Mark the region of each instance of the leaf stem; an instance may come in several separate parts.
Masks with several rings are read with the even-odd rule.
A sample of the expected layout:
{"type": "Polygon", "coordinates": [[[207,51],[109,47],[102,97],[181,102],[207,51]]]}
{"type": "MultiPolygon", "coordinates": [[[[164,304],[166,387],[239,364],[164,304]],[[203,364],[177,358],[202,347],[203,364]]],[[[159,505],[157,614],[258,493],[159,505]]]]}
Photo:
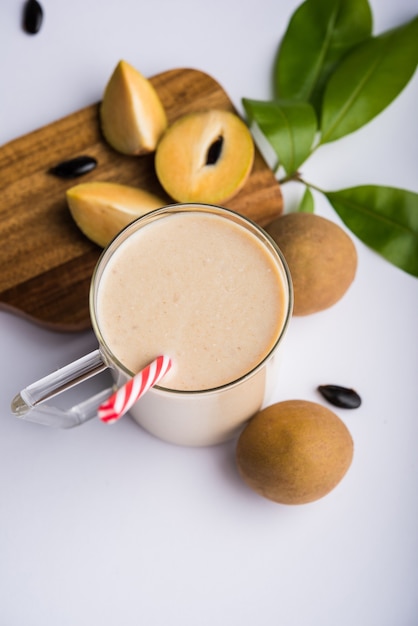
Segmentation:
{"type": "Polygon", "coordinates": [[[279,184],[283,185],[289,182],[297,182],[302,184],[309,188],[317,191],[325,195],[327,193],[323,189],[313,184],[308,182],[304,179],[299,171],[297,171],[286,176],[279,180],[279,184]]]}
{"type": "Polygon", "coordinates": [[[303,178],[299,177],[298,180],[300,182],[309,188],[319,192],[324,195],[327,193],[324,190],[317,186],[304,180],[303,178]]]}
{"type": "Polygon", "coordinates": [[[297,171],[290,174],[283,177],[284,178],[279,179],[279,183],[282,185],[288,182],[296,181],[297,182],[301,182],[300,173],[297,171]]]}

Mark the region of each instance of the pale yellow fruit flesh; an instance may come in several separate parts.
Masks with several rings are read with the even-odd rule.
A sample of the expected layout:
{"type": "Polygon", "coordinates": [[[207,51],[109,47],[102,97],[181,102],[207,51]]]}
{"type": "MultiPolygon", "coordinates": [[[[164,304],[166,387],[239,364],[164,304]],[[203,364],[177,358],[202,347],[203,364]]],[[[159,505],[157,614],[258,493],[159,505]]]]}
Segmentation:
{"type": "Polygon", "coordinates": [[[197,202],[220,203],[233,197],[244,185],[251,171],[254,159],[254,144],[250,131],[241,119],[231,112],[220,110],[209,110],[185,115],[168,128],[157,147],[155,162],[156,172],[162,186],[173,199],[180,202],[197,202]],[[208,149],[222,136],[222,146],[219,157],[214,164],[207,164],[208,149]]]}
{"type": "Polygon", "coordinates": [[[160,138],[167,126],[167,119],[164,107],[158,95],[150,81],[126,61],[121,60],[116,67],[109,80],[105,89],[100,109],[100,118],[103,135],[108,143],[116,150],[124,154],[138,155],[154,151],[160,138]]]}
{"type": "Polygon", "coordinates": [[[164,200],[144,190],[120,184],[107,182],[89,182],[74,186],[66,191],[66,198],[70,212],[79,229],[91,240],[103,248],[126,226],[137,218],[154,209],[164,206],[164,200]]]}

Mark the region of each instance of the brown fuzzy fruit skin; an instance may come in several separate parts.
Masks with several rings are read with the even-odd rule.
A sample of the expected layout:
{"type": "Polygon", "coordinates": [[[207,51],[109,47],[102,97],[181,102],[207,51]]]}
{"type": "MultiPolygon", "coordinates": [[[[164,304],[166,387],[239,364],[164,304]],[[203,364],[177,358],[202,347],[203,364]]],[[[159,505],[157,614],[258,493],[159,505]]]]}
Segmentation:
{"type": "Polygon", "coordinates": [[[346,232],[334,222],[314,214],[301,212],[288,214],[278,218],[266,227],[266,231],[275,241],[283,253],[291,273],[294,291],[294,315],[301,316],[311,314],[329,308],[341,299],[355,278],[357,267],[357,252],[353,242],[346,232]]]}
{"type": "Polygon", "coordinates": [[[320,499],[331,491],[342,479],[351,465],[353,454],[353,441],[350,433],[340,418],[327,408],[316,403],[303,400],[289,400],[272,405],[259,412],[247,425],[239,437],[236,452],[236,459],[239,472],[245,482],[260,495],[277,503],[293,505],[307,503],[320,499]]]}

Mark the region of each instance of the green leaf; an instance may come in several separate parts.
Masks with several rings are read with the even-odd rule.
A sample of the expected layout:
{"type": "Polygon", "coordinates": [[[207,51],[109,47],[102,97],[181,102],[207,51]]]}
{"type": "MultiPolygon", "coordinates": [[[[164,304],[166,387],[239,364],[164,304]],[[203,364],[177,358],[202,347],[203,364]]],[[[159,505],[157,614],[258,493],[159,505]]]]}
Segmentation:
{"type": "Polygon", "coordinates": [[[418,17],[406,24],[377,37],[370,38],[367,42],[361,44],[345,57],[332,75],[325,90],[322,109],[321,131],[322,135],[321,144],[333,141],[354,131],[364,125],[377,115],[395,99],[413,76],[418,62],[418,17]]]}
{"type": "Polygon", "coordinates": [[[346,52],[370,36],[372,28],[372,16],[368,0],[307,0],[293,14],[279,49],[274,69],[275,93],[280,98],[311,102],[319,113],[324,86],[329,76],[346,52]]]}
{"type": "Polygon", "coordinates": [[[311,191],[309,187],[306,187],[305,191],[298,208],[298,212],[314,213],[314,199],[311,191]]]}
{"type": "Polygon", "coordinates": [[[334,192],[325,192],[326,197],[348,228],[366,244],[396,266],[413,275],[418,277],[418,194],[407,190],[390,187],[368,185],[349,188],[334,192]]]}
{"type": "Polygon", "coordinates": [[[243,98],[242,102],[247,115],[250,121],[255,121],[277,155],[280,163],[289,175],[294,173],[297,169],[309,156],[317,130],[317,121],[315,113],[311,105],[305,103],[282,101],[266,101],[252,100],[243,98]]]}

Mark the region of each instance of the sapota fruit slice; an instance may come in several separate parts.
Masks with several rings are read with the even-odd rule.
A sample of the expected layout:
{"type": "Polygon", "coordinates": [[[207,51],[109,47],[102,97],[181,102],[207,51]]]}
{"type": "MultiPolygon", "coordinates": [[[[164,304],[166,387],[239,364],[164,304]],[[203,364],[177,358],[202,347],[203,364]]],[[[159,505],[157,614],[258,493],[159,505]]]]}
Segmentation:
{"type": "Polygon", "coordinates": [[[113,72],[106,86],[100,108],[100,117],[102,132],[107,142],[117,151],[129,155],[138,155],[154,151],[159,140],[167,126],[167,119],[164,107],[158,95],[150,81],[126,61],[121,60],[113,72]]]}
{"type": "Polygon", "coordinates": [[[155,159],[156,172],[161,184],[169,195],[178,202],[220,203],[233,197],[244,185],[251,171],[254,159],[254,141],[248,128],[242,120],[234,113],[222,110],[208,110],[184,115],[166,130],[157,147],[155,159]]]}
{"type": "Polygon", "coordinates": [[[69,209],[75,222],[82,232],[91,240],[103,248],[126,226],[137,218],[154,209],[164,206],[166,202],[154,195],[141,189],[115,183],[105,182],[89,182],[76,185],[66,191],[66,197],[69,209]]]}

